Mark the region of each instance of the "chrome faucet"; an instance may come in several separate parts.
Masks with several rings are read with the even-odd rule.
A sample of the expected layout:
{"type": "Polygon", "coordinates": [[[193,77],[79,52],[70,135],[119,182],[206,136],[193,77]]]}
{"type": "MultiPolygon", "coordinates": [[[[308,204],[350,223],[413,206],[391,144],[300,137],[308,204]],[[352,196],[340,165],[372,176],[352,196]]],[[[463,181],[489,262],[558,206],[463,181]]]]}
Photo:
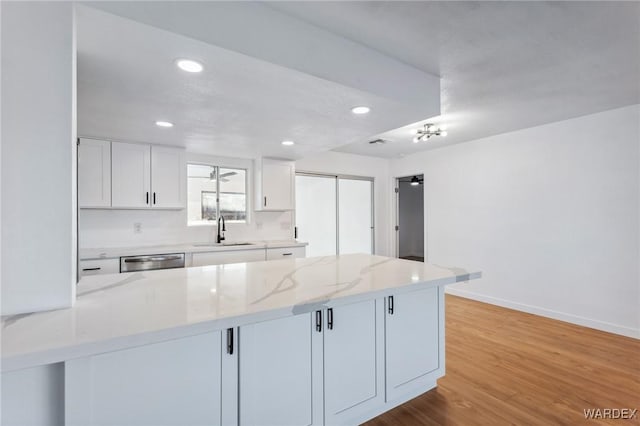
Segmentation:
{"type": "Polygon", "coordinates": [[[225,222],[224,218],[221,214],[218,219],[217,234],[216,243],[220,243],[225,240],[224,232],[226,231],[225,222]],[[220,226],[220,222],[222,219],[222,229],[220,226]]]}

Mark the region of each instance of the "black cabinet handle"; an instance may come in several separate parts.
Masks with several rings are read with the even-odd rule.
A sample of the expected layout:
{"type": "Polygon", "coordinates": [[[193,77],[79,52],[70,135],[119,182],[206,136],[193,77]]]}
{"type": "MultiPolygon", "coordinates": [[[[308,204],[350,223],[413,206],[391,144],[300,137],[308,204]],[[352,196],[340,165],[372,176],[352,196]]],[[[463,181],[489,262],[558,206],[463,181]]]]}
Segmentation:
{"type": "Polygon", "coordinates": [[[94,271],[101,270],[101,267],[94,267],[90,268],[83,268],[82,271],[94,271]]]}
{"type": "Polygon", "coordinates": [[[149,202],[149,193],[147,190],[146,195],[146,203],[148,206],[149,202]]]}
{"type": "Polygon", "coordinates": [[[290,256],[294,254],[290,252],[288,253],[284,253],[281,255],[286,256],[290,256]]]}
{"type": "Polygon", "coordinates": [[[153,192],[153,203],[155,206],[156,202],[156,194],[157,193],[153,192]]]}
{"type": "Polygon", "coordinates": [[[329,330],[332,330],[333,328],[333,308],[328,308],[327,313],[327,326],[329,330]]]}
{"type": "Polygon", "coordinates": [[[393,315],[394,311],[394,298],[393,296],[389,296],[388,299],[388,313],[391,315],[393,315]]]}
{"type": "Polygon", "coordinates": [[[268,197],[264,196],[264,207],[268,206],[267,205],[267,198],[268,197]]]}
{"type": "Polygon", "coordinates": [[[227,331],[227,353],[231,355],[233,354],[233,328],[228,328],[227,331]]]}
{"type": "Polygon", "coordinates": [[[322,330],[322,312],[320,311],[316,311],[316,330],[317,332],[321,332],[322,330]]]}
{"type": "Polygon", "coordinates": [[[294,228],[294,239],[297,239],[298,237],[298,228],[296,225],[294,228]]]}

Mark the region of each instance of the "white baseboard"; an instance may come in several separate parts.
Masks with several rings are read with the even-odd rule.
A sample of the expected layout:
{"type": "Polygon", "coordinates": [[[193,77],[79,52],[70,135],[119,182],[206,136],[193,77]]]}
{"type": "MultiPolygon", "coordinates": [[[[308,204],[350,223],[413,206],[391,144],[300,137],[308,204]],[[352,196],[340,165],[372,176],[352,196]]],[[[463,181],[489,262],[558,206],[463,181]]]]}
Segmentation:
{"type": "Polygon", "coordinates": [[[508,308],[524,312],[562,321],[628,337],[640,339],[640,329],[636,329],[606,322],[591,319],[548,309],[520,303],[485,295],[465,290],[446,287],[446,293],[453,295],[508,308]]]}

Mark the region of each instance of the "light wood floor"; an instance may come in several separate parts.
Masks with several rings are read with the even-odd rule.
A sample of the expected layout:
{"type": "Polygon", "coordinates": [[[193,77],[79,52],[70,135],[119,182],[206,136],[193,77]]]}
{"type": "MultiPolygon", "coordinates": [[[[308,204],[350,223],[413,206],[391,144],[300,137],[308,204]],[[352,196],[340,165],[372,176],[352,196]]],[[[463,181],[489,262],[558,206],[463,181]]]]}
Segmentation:
{"type": "Polygon", "coordinates": [[[640,424],[640,340],[624,337],[466,299],[446,295],[446,375],[438,381],[437,388],[367,423],[366,426],[431,425],[597,425],[602,424],[635,425],[640,424]],[[585,420],[584,408],[637,408],[639,412],[633,420],[585,420]]]}

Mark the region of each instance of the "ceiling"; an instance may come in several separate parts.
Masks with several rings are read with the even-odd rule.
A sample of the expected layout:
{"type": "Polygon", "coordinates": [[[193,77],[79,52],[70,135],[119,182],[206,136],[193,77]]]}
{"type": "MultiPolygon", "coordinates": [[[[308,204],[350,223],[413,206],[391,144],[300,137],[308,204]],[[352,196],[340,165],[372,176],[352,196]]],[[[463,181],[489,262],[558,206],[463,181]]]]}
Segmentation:
{"type": "Polygon", "coordinates": [[[78,131],[80,135],[115,140],[164,144],[184,146],[190,151],[217,155],[250,158],[261,156],[297,158],[328,150],[350,141],[363,140],[374,134],[406,124],[408,119],[418,120],[424,116],[424,110],[413,104],[344,85],[187,37],[87,7],[79,6],[77,23],[78,69],[78,131]],[[177,58],[194,58],[206,65],[201,74],[189,74],[178,69],[175,64],[177,58]],[[358,105],[371,106],[371,112],[363,116],[352,114],[351,108],[358,105]],[[173,122],[173,128],[162,128],[155,125],[156,120],[173,122]],[[282,140],[293,140],[296,144],[291,147],[281,145],[282,140]]]}
{"type": "Polygon", "coordinates": [[[434,122],[446,125],[449,135],[413,145],[410,130],[419,126],[413,125],[377,135],[388,143],[371,146],[363,140],[337,148],[337,151],[384,157],[399,157],[421,150],[457,143],[633,104],[640,103],[640,3],[636,2],[401,2],[316,2],[305,2],[272,2],[272,7],[368,46],[420,69],[441,76],[441,116],[418,123],[434,122]]]}
{"type": "MultiPolygon", "coordinates": [[[[419,106],[349,86],[207,42],[84,7],[78,7],[78,124],[80,135],[185,146],[192,151],[239,157],[272,156],[298,158],[329,150],[393,158],[416,152],[633,104],[640,102],[640,2],[324,2],[268,2],[269,10],[339,35],[346,42],[366,46],[414,69],[441,76],[441,114],[431,118],[419,106]],[[413,145],[410,130],[429,121],[447,126],[448,135],[413,145]],[[176,69],[172,61],[184,56],[199,59],[207,65],[204,73],[190,76],[176,69]],[[373,107],[368,116],[353,116],[349,111],[352,106],[362,104],[373,107]],[[176,123],[172,129],[161,129],[152,124],[159,119],[176,123]],[[295,147],[281,147],[281,140],[295,139],[295,147]],[[383,138],[386,144],[369,145],[370,139],[383,138]]],[[[105,7],[128,8],[128,3],[114,2],[105,7]]],[[[152,8],[155,1],[143,5],[152,8]]]]}

